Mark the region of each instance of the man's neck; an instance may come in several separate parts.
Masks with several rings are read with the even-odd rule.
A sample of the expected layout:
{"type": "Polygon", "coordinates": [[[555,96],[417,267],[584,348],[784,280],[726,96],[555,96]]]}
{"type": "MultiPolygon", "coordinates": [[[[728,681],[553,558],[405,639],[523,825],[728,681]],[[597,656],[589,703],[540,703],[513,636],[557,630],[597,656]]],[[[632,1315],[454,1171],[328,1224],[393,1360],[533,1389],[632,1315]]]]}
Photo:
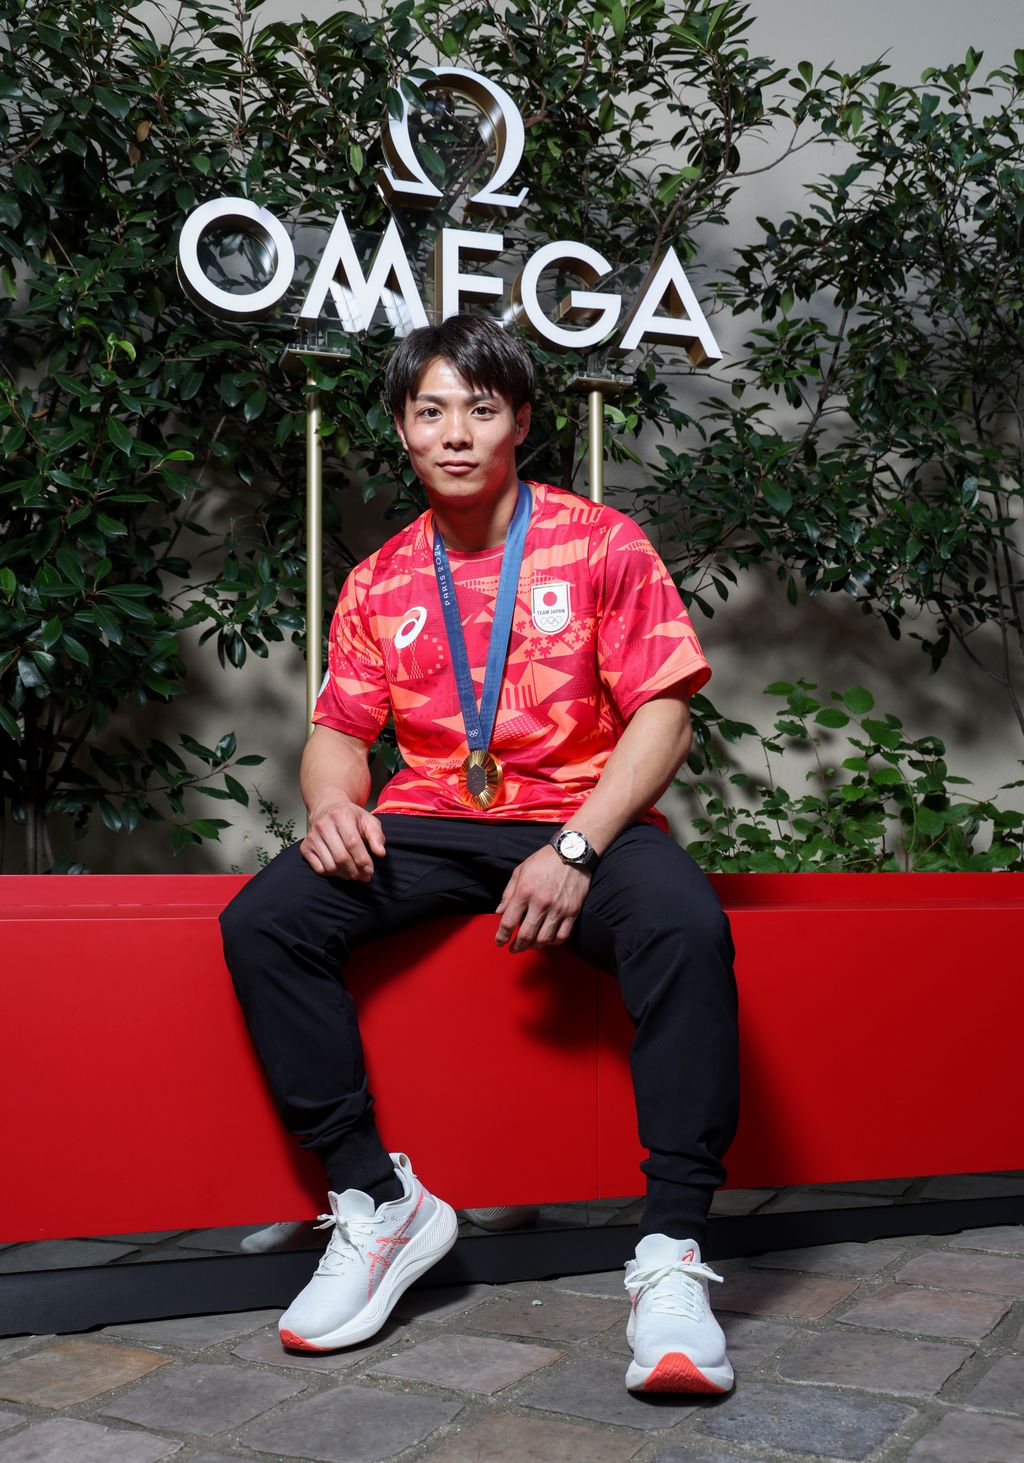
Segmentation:
{"type": "Polygon", "coordinates": [[[484,504],[470,502],[434,501],[429,492],[434,521],[435,531],[439,531],[447,549],[456,552],[474,552],[497,547],[504,543],[516,506],[518,495],[518,479],[495,500],[484,504]]]}

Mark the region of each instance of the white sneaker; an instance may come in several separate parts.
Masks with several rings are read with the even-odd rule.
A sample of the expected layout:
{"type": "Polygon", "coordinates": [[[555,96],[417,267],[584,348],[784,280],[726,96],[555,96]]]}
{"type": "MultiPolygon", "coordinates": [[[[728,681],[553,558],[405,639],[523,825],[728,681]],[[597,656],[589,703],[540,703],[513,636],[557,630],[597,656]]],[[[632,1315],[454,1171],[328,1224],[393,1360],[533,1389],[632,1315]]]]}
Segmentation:
{"type": "Polygon", "coordinates": [[[674,1240],[660,1233],[643,1237],[637,1247],[635,1260],[626,1264],[625,1284],[633,1305],[627,1327],[627,1339],[635,1354],[626,1374],[627,1389],[650,1392],[724,1393],[731,1389],[735,1376],[727,1357],[724,1335],[709,1306],[708,1281],[722,1282],[722,1278],[701,1261],[699,1246],[692,1240],[674,1240]]]}
{"type": "Polygon", "coordinates": [[[280,1319],[279,1330],[283,1346],[308,1351],[325,1351],[356,1344],[376,1334],[405,1290],[456,1243],[457,1221],[453,1208],[424,1189],[404,1154],[390,1154],[403,1189],[402,1197],[375,1207],[371,1196],[354,1189],[328,1194],[332,1213],[319,1216],[317,1227],[334,1229],[326,1251],[313,1277],[280,1319]]]}

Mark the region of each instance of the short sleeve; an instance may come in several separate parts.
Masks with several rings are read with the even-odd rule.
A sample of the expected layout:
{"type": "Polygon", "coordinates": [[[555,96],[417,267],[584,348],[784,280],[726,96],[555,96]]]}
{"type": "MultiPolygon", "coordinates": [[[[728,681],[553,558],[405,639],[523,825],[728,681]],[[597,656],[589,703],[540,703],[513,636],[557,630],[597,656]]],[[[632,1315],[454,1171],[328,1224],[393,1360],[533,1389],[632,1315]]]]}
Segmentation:
{"type": "Polygon", "coordinates": [[[594,546],[594,579],[598,589],[598,669],[623,718],[628,720],[641,704],[675,687],[691,695],[709,680],[711,671],[679,594],[657,552],[639,526],[623,514],[615,513],[610,525],[594,546]]]}
{"type": "Polygon", "coordinates": [[[375,741],[390,712],[390,700],[381,651],[370,632],[365,612],[372,583],[372,559],[358,566],[345,581],[332,621],[329,640],[328,667],[313,715],[313,721],[367,742],[375,741]]]}

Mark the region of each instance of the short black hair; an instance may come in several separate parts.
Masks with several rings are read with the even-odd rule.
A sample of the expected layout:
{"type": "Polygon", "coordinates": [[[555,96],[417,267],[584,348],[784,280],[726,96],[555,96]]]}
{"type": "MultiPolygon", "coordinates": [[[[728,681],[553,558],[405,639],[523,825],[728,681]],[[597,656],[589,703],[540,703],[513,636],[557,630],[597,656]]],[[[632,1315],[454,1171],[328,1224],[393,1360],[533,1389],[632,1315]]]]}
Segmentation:
{"type": "Polygon", "coordinates": [[[384,406],[393,416],[402,417],[408,400],[416,395],[424,373],[433,360],[446,360],[474,389],[496,391],[510,400],[514,410],[535,400],[535,376],[532,361],[524,345],[494,320],[480,315],[457,314],[438,324],[414,329],[399,342],[388,363],[383,390],[384,406]]]}

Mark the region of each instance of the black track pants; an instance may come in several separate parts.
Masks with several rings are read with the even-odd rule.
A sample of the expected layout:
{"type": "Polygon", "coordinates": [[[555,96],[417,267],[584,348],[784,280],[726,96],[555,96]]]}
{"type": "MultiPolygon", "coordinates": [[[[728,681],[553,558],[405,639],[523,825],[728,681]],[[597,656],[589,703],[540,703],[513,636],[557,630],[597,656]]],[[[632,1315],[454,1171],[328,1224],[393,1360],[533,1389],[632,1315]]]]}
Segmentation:
{"type": "MultiPolygon", "coordinates": [[[[226,958],[250,1031],[286,1127],[322,1158],[331,1188],[367,1188],[387,1182],[392,1168],[374,1124],[354,1003],[341,980],[349,950],[369,939],[439,916],[494,911],[513,868],[548,841],[555,828],[548,824],[381,814],[387,851],[367,884],[317,875],[293,844],[250,880],[221,916],[226,958]]],[[[721,1159],[734,1133],[738,1107],[736,998],[729,924],[709,883],[690,857],[668,836],[649,824],[634,824],[621,833],[599,861],[571,941],[583,957],[615,974],[636,1032],[630,1058],[641,1143],[651,1151],[642,1166],[648,1180],[642,1231],[702,1240],[712,1195],[725,1177],[721,1159]]]]}

